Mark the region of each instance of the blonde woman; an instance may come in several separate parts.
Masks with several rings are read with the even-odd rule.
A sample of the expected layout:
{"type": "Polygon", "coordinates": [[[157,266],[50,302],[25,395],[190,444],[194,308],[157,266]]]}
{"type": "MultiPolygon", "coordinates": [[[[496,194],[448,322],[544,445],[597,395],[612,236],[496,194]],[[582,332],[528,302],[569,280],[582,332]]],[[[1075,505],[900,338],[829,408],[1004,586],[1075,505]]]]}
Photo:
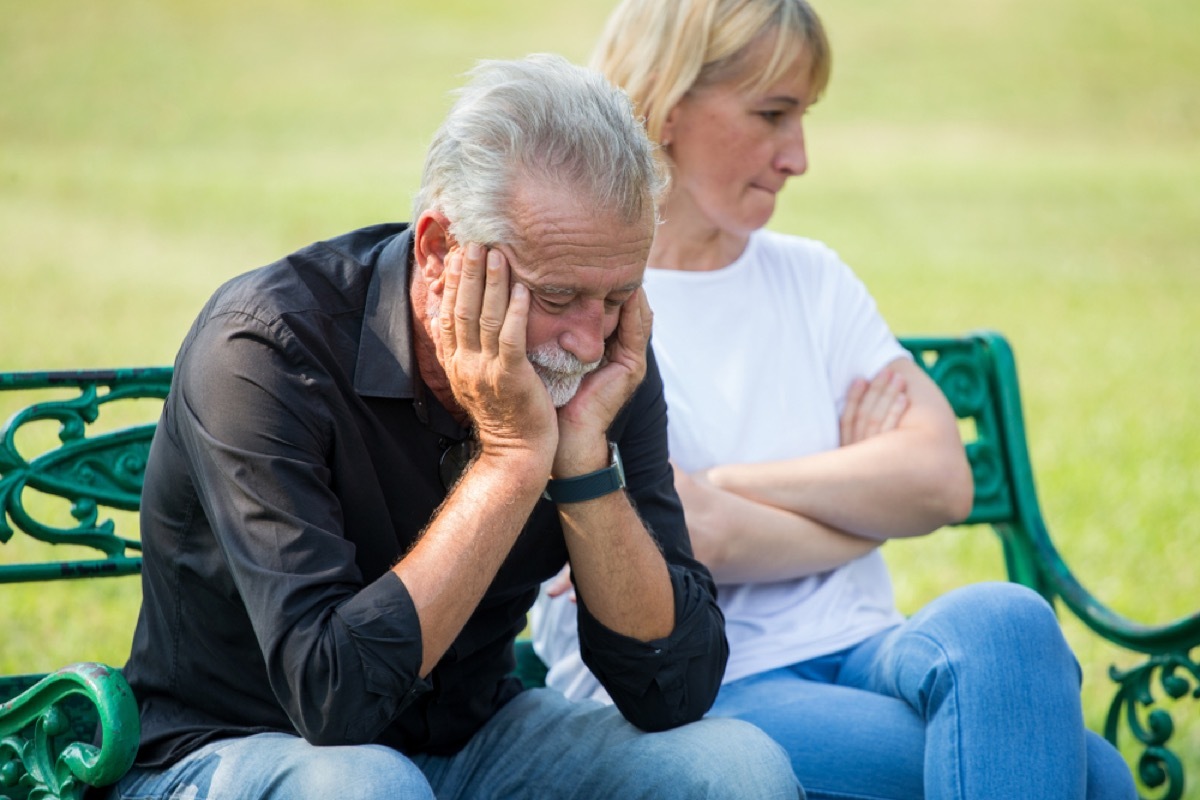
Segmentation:
{"type": "MultiPolygon", "coordinates": [[[[712,714],[753,721],[784,746],[809,798],[1132,798],[1131,774],[1114,748],[1083,726],[1078,669],[1050,607],[1036,593],[1007,582],[975,585],[947,593],[907,620],[897,612],[880,545],[889,539],[926,534],[969,513],[973,487],[953,414],[940,392],[899,346],[863,285],[832,250],[816,241],[764,231],[783,185],[806,172],[805,114],[826,88],[832,58],[822,24],[804,0],[627,0],[615,9],[592,64],[629,93],[670,168],[672,182],[649,258],[645,287],[655,313],[653,347],[667,388],[670,451],[695,553],[718,580],[731,656],[712,714]]],[[[549,589],[535,605],[535,645],[550,668],[548,682],[574,697],[605,698],[573,636],[576,607],[560,590],[549,589]]]]}

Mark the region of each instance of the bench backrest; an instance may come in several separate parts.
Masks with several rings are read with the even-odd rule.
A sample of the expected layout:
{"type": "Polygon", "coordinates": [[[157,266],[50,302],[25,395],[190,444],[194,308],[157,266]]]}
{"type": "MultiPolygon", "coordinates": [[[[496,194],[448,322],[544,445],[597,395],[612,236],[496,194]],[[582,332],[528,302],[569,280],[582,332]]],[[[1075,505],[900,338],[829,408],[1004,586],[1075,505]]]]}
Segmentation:
{"type": "Polygon", "coordinates": [[[18,530],[46,544],[82,546],[84,556],[41,562],[0,564],[0,583],[129,575],[141,571],[140,544],[132,531],[118,531],[105,509],[138,510],[146,460],[159,412],[158,403],[135,408],[134,400],[162,400],[168,392],[172,371],[169,367],[128,370],[0,374],[0,401],[18,391],[25,400],[0,430],[0,544],[6,544],[18,530]],[[47,423],[57,426],[56,439],[47,435],[47,423]]]}
{"type": "MultiPolygon", "coordinates": [[[[0,563],[0,583],[120,576],[140,572],[140,547],[135,531],[120,531],[104,509],[137,511],[146,458],[159,411],[157,404],[133,404],[133,400],[163,400],[170,386],[170,367],[121,370],[0,374],[0,404],[18,391],[27,398],[0,430],[0,546],[20,532],[45,543],[82,546],[89,555],[31,563],[0,563]],[[57,439],[45,436],[46,423],[57,424],[57,439]],[[42,437],[25,434],[36,429],[42,437]]],[[[1015,476],[1028,476],[1026,452],[1012,453],[1012,441],[1025,442],[1018,402],[1007,408],[993,374],[996,337],[983,335],[951,338],[908,338],[901,340],[943,389],[963,424],[966,449],[976,478],[975,504],[967,523],[1018,524],[1015,476]]]]}

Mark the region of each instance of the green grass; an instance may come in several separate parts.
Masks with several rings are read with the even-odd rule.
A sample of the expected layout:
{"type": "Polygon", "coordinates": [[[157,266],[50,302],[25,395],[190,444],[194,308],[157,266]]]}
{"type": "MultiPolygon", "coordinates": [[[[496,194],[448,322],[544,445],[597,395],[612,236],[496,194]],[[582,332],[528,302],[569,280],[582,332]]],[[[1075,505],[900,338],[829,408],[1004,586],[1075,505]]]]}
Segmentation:
{"type": "MultiPolygon", "coordinates": [[[[1192,559],[1200,523],[1200,340],[1193,319],[1200,293],[1200,50],[1194,46],[1200,11],[1194,0],[978,0],[974,2],[843,0],[821,4],[835,48],[834,83],[809,118],[810,174],[787,189],[772,227],[828,241],[857,269],[898,333],[949,333],[984,327],[1003,330],[1016,346],[1042,503],[1059,546],[1086,585],[1117,610],[1151,623],[1194,611],[1200,580],[1192,559]]],[[[366,0],[345,3],[187,0],[166,4],[119,0],[96,5],[51,1],[6,5],[0,49],[0,370],[169,363],[195,312],[218,282],[326,235],[385,219],[406,219],[425,144],[473,60],[551,49],[583,61],[611,3],[572,4],[538,0],[501,4],[459,0],[424,6],[366,0]]],[[[122,663],[137,602],[136,581],[57,586],[52,594],[10,587],[0,670],[41,670],[81,656],[122,663]]],[[[887,547],[901,603],[908,610],[963,582],[1001,577],[996,541],[986,530],[953,530],[887,547]]],[[[1130,659],[1064,620],[1086,673],[1084,697],[1089,723],[1098,728],[1107,704],[1107,664],[1130,659]]],[[[1190,723],[1178,736],[1195,784],[1200,780],[1200,709],[1193,699],[1176,716],[1190,723]]],[[[24,557],[15,543],[0,548],[0,561],[24,557]]]]}

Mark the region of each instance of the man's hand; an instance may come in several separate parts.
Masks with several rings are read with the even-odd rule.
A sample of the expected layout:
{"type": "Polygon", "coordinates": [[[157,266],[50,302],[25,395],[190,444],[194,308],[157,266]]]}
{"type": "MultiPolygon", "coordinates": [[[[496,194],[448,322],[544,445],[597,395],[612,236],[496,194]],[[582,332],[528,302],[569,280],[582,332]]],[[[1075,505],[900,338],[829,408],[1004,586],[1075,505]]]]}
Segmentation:
{"type": "Polygon", "coordinates": [[[508,264],[502,252],[472,243],[454,250],[447,256],[439,320],[438,354],[457,402],[473,420],[483,452],[527,449],[548,458],[557,445],[558,433],[555,411],[548,394],[526,356],[526,330],[530,300],[527,287],[511,281],[508,264]]]}
{"type": "Polygon", "coordinates": [[[421,676],[430,673],[475,611],[539,500],[551,467],[558,438],[557,420],[551,398],[526,357],[526,329],[530,297],[525,285],[510,285],[509,269],[502,253],[470,245],[450,251],[439,279],[442,283],[434,345],[455,399],[474,423],[481,450],[444,504],[440,506],[412,549],[392,569],[405,584],[420,620],[422,640],[421,676]]]}
{"type": "Polygon", "coordinates": [[[865,440],[875,435],[895,429],[908,407],[907,387],[903,376],[886,367],[869,382],[861,378],[856,379],[848,390],[846,402],[840,421],[840,443],[844,446],[865,440]]]}
{"type": "Polygon", "coordinates": [[[581,474],[603,467],[607,462],[606,432],[620,411],[632,396],[645,375],[647,364],[647,351],[652,325],[652,314],[643,289],[638,288],[622,305],[616,329],[608,341],[603,364],[584,378],[576,395],[558,411],[559,442],[553,469],[554,476],[569,476],[581,474]]]}

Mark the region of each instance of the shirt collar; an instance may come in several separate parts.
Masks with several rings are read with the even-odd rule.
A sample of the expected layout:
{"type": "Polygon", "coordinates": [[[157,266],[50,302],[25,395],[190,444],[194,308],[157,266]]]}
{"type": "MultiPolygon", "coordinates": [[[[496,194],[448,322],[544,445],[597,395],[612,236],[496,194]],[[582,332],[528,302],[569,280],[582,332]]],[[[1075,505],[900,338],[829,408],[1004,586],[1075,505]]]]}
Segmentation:
{"type": "Polygon", "coordinates": [[[354,388],[360,395],[387,398],[413,398],[417,378],[412,336],[412,319],[408,280],[412,249],[412,231],[411,226],[392,238],[379,252],[367,294],[354,377],[354,388]]]}
{"type": "Polygon", "coordinates": [[[354,377],[354,388],[360,396],[412,400],[416,415],[424,425],[453,440],[460,440],[469,434],[432,395],[420,377],[414,352],[412,310],[410,299],[409,271],[412,264],[412,227],[393,237],[379,249],[367,294],[354,377]]]}

